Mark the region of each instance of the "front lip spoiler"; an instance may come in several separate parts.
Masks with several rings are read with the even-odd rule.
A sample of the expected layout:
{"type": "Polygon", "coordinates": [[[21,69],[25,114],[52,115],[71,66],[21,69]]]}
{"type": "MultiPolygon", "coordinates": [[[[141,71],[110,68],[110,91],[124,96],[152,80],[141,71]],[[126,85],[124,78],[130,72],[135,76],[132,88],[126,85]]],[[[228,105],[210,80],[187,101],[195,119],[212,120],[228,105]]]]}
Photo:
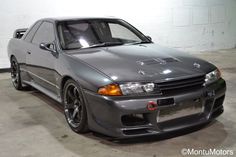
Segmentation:
{"type": "Polygon", "coordinates": [[[167,139],[183,135],[196,131],[201,129],[210,123],[214,122],[214,119],[213,119],[203,122],[187,126],[186,127],[174,130],[165,131],[159,132],[154,130],[151,132],[147,134],[141,134],[129,136],[117,137],[110,137],[111,140],[137,140],[141,139],[151,141],[153,140],[154,141],[158,140],[167,139]]]}

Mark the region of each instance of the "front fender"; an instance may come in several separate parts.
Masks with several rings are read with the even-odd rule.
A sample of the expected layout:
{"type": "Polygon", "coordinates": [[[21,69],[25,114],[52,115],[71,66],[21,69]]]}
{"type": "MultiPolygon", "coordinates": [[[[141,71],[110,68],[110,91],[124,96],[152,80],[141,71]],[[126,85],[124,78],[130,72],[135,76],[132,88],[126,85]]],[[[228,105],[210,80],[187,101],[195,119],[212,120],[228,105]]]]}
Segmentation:
{"type": "Polygon", "coordinates": [[[82,88],[92,91],[96,92],[97,91],[99,87],[112,83],[112,80],[106,75],[100,71],[84,62],[81,60],[69,55],[70,54],[61,53],[59,57],[59,61],[57,65],[56,65],[58,70],[59,68],[59,73],[63,74],[62,75],[61,80],[62,81],[64,77],[70,77],[79,83],[82,88]]]}

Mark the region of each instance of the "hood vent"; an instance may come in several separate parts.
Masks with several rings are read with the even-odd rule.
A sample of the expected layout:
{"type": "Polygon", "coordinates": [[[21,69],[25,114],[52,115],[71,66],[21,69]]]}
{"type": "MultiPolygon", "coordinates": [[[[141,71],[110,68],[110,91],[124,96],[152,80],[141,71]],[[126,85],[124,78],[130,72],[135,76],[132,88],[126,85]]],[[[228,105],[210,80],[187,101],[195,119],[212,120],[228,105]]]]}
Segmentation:
{"type": "Polygon", "coordinates": [[[175,58],[169,58],[171,57],[167,58],[154,58],[138,61],[137,62],[138,64],[143,65],[147,65],[160,64],[164,64],[174,62],[179,62],[179,60],[175,58]]]}
{"type": "Polygon", "coordinates": [[[179,62],[179,60],[175,58],[162,58],[162,61],[163,59],[166,63],[173,62],[179,62]]]}

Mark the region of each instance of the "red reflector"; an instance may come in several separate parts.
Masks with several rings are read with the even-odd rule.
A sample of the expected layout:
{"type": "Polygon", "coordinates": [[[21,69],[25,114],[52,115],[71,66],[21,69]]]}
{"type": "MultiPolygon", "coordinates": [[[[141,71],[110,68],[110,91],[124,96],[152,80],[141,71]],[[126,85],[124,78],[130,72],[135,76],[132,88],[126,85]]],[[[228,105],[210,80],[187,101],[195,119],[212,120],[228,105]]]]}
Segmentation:
{"type": "Polygon", "coordinates": [[[150,101],[149,101],[147,105],[147,109],[150,111],[158,110],[157,109],[158,106],[156,102],[150,101]]]}

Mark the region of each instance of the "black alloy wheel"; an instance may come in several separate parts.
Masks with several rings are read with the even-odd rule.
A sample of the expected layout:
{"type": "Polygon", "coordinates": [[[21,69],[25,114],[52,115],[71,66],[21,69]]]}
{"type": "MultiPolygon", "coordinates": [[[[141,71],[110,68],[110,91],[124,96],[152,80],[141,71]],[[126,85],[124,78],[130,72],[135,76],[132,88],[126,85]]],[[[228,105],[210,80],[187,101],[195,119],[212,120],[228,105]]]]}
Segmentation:
{"type": "Polygon", "coordinates": [[[81,89],[79,87],[76,82],[72,80],[68,80],[65,85],[64,88],[63,92],[63,96],[64,112],[67,122],[72,129],[74,131],[78,133],[84,133],[88,131],[87,122],[87,113],[86,108],[83,97],[81,89]]]}
{"type": "Polygon", "coordinates": [[[21,90],[22,88],[21,78],[20,71],[20,67],[15,57],[13,56],[11,59],[11,77],[13,85],[17,90],[21,90]]]}

